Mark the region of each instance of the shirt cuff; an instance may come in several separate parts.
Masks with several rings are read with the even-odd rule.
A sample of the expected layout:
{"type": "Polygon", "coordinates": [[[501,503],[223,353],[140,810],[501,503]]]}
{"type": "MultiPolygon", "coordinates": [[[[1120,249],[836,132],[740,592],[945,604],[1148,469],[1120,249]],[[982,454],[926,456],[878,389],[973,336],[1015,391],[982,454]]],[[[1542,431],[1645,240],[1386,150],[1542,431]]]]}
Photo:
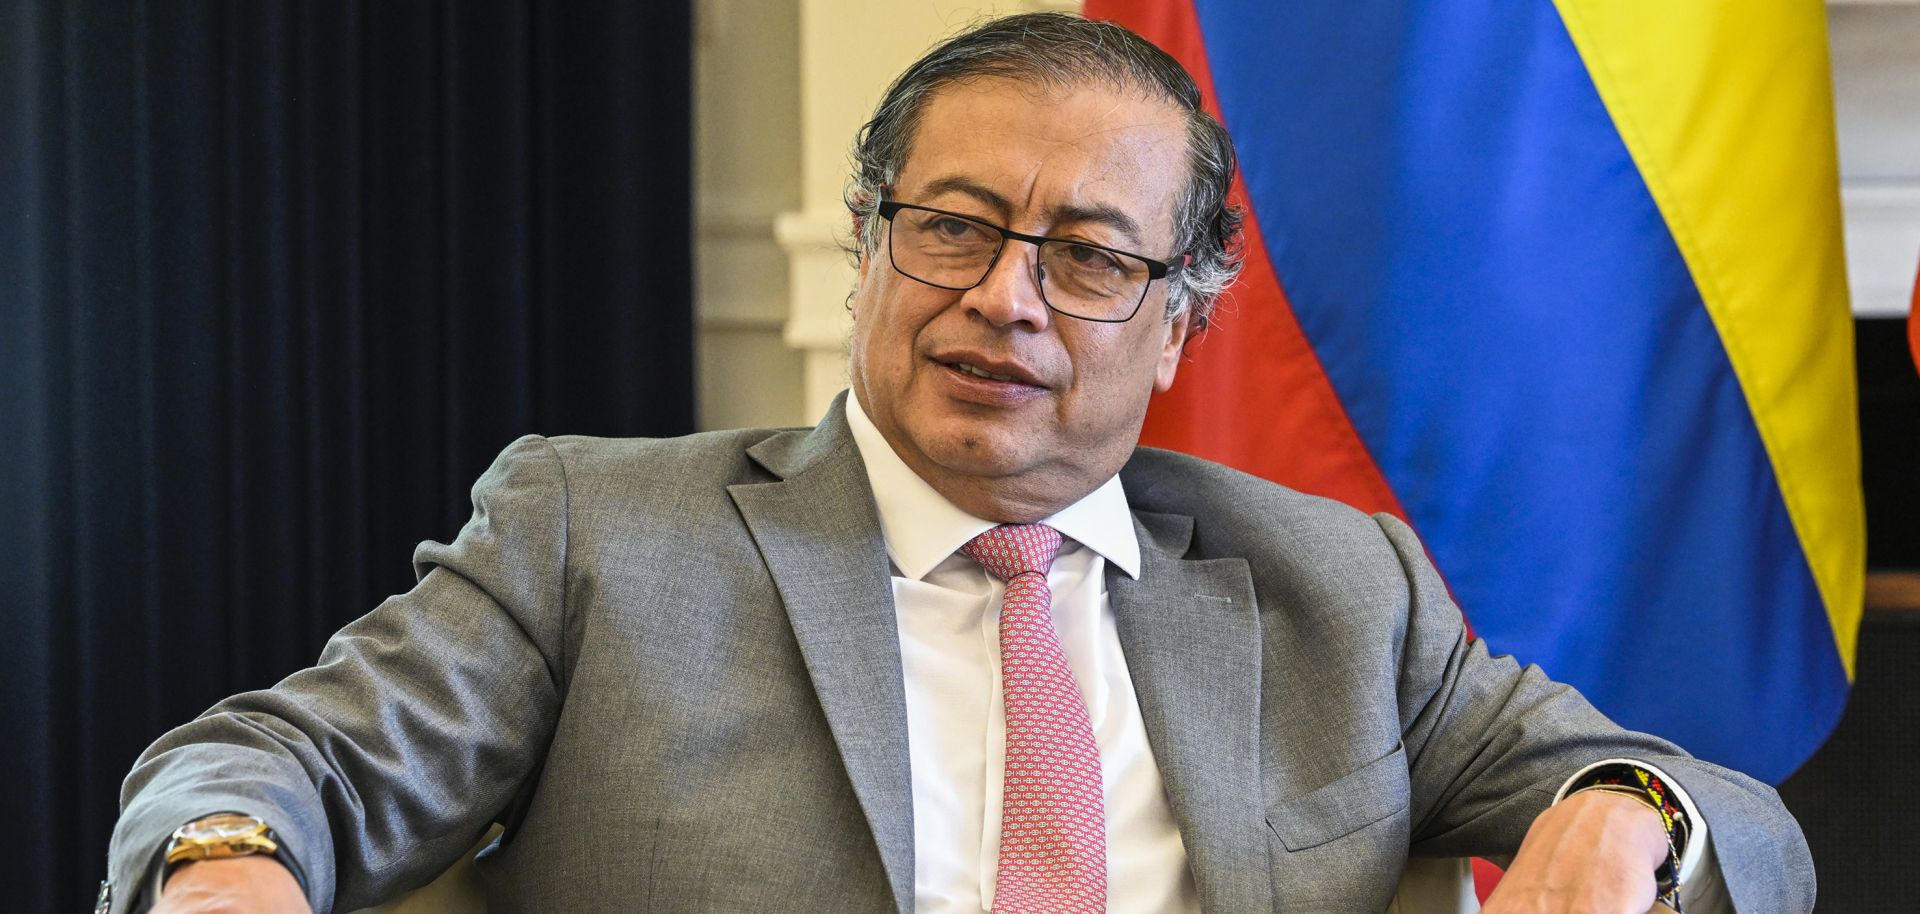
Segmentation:
{"type": "MultiPolygon", "coordinates": [[[[1665,772],[1653,765],[1637,759],[1612,758],[1593,763],[1581,769],[1565,781],[1553,798],[1556,804],[1565,798],[1572,786],[1596,769],[1609,765],[1626,764],[1640,767],[1653,774],[1668,786],[1687,818],[1690,827],[1688,845],[1680,861],[1678,879],[1682,886],[1682,901],[1695,894],[1690,891],[1697,875],[1704,875],[1703,867],[1710,858],[1708,824],[1682,786],[1665,772]]],[[[1712,881],[1719,882],[1716,863],[1712,881]]]]}

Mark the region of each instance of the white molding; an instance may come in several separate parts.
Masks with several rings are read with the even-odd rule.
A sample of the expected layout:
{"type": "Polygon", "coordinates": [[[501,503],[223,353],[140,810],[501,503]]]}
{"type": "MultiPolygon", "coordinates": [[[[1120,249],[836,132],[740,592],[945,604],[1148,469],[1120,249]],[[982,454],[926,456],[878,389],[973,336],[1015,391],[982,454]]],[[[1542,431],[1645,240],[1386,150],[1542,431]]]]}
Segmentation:
{"type": "Polygon", "coordinates": [[[782,337],[788,346],[804,353],[803,406],[810,418],[822,415],[833,396],[846,386],[845,346],[852,324],[846,306],[857,276],[840,244],[842,233],[850,231],[844,206],[782,213],[774,222],[774,236],[789,258],[789,303],[782,337]]]}
{"type": "Polygon", "coordinates": [[[782,247],[790,252],[809,252],[822,248],[830,248],[838,252],[841,237],[838,233],[844,228],[850,232],[850,222],[844,209],[832,210],[811,210],[782,212],[775,217],[772,225],[773,235],[782,247]]]}
{"type": "Polygon", "coordinates": [[[1907,180],[1846,183],[1842,188],[1848,276],[1854,314],[1863,317],[1890,317],[1907,315],[1910,310],[1917,267],[1920,267],[1920,178],[1907,180]]]}

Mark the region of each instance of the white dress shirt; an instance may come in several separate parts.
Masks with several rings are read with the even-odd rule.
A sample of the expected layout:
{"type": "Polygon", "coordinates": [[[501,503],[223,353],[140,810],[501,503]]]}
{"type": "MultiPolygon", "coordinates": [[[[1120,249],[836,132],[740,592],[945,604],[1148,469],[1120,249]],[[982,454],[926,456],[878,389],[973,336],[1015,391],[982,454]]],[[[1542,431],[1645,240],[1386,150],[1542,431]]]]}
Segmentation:
{"type": "MultiPolygon", "coordinates": [[[[956,550],[996,524],[972,517],[950,503],[903,463],[851,395],[846,413],[875,497],[892,569],[892,585],[899,628],[908,723],[915,843],[916,914],[973,914],[990,908],[997,874],[1005,748],[998,623],[1004,585],[956,550]]],[[[1109,914],[1199,911],[1196,889],[1147,734],[1104,584],[1107,562],[1137,579],[1141,563],[1130,511],[1117,476],[1086,497],[1042,522],[1063,534],[1063,545],[1048,575],[1055,627],[1087,707],[1101,762],[1107,832],[1109,914]]]]}
{"type": "MultiPolygon", "coordinates": [[[[845,411],[873,493],[890,562],[906,699],[914,822],[916,914],[973,914],[990,909],[997,875],[1005,751],[998,623],[1004,585],[958,551],[967,541],[998,524],[971,516],[943,497],[901,460],[850,393],[845,411]]],[[[1128,503],[1116,475],[1083,499],[1042,521],[1063,534],[1062,547],[1048,575],[1056,631],[1084,698],[1101,760],[1106,823],[1109,914],[1199,912],[1195,883],[1148,739],[1104,584],[1107,562],[1137,580],[1141,559],[1128,503]]],[[[1665,780],[1694,822],[1694,835],[1681,866],[1684,909],[1702,914],[1732,910],[1700,814],[1677,782],[1642,762],[1665,780]]],[[[1567,778],[1561,793],[1589,769],[1567,778]]]]}

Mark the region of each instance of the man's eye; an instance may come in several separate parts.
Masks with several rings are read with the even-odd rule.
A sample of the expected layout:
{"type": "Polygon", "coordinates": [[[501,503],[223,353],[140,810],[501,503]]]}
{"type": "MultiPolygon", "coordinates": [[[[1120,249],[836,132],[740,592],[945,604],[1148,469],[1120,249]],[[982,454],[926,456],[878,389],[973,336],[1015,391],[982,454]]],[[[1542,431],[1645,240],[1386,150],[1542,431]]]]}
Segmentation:
{"type": "Polygon", "coordinates": [[[1087,245],[1070,244],[1064,246],[1066,256],[1076,267],[1091,271],[1119,270],[1118,260],[1107,252],[1087,245]]]}
{"type": "Polygon", "coordinates": [[[979,237],[981,232],[978,226],[961,219],[949,217],[942,217],[936,219],[931,225],[931,229],[937,234],[944,238],[952,240],[969,240],[979,237]]]}

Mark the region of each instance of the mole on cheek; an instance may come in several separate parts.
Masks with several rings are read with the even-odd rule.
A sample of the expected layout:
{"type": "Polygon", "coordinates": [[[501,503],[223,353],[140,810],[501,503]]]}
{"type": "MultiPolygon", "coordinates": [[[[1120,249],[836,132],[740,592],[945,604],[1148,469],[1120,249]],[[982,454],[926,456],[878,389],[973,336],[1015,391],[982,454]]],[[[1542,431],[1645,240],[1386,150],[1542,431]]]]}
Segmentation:
{"type": "Polygon", "coordinates": [[[977,447],[977,439],[969,438],[963,440],[963,447],[964,447],[970,450],[977,447]]]}

